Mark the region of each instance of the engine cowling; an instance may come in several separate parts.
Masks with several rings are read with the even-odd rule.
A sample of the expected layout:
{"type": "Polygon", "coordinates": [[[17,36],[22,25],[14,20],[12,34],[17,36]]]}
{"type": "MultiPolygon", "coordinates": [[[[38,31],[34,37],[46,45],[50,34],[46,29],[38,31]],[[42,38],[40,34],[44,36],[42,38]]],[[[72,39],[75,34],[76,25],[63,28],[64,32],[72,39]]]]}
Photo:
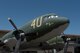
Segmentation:
{"type": "Polygon", "coordinates": [[[17,30],[13,32],[13,35],[15,35],[15,39],[16,37],[17,41],[20,37],[22,42],[23,41],[25,37],[25,35],[24,31],[20,30],[17,30]]]}

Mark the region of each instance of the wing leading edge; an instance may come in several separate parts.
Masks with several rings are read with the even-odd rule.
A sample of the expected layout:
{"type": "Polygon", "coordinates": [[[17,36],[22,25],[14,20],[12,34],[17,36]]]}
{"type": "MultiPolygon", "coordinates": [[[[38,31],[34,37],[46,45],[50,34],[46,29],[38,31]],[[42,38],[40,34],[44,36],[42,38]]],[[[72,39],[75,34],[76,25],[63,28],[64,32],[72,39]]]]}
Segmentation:
{"type": "Polygon", "coordinates": [[[63,35],[67,38],[80,38],[80,35],[76,34],[65,34],[63,35]]]}

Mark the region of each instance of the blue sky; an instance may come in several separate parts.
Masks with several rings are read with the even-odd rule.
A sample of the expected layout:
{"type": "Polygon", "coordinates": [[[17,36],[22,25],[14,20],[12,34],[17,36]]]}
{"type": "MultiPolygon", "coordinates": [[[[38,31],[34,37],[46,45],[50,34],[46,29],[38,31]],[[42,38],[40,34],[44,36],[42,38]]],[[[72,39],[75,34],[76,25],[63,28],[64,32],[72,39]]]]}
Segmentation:
{"type": "Polygon", "coordinates": [[[74,34],[80,34],[80,1],[78,0],[0,0],[0,27],[1,31],[2,29],[6,30],[4,29],[8,30],[6,29],[10,30],[14,29],[13,28],[10,24],[7,19],[9,17],[11,17],[18,27],[26,23],[30,20],[35,18],[36,17],[46,14],[50,13],[54,13],[58,15],[66,17],[70,19],[70,23],[69,27],[65,30],[65,33],[74,34]]]}

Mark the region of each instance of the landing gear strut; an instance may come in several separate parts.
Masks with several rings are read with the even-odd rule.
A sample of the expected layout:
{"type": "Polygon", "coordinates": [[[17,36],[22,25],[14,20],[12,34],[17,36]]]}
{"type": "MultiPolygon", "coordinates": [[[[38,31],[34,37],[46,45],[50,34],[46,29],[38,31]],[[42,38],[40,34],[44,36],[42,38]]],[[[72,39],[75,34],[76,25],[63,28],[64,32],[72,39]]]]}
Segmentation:
{"type": "Polygon", "coordinates": [[[64,50],[63,53],[67,53],[67,49],[68,47],[69,41],[66,41],[64,46],[64,50]]]}
{"type": "Polygon", "coordinates": [[[69,44],[69,39],[64,36],[62,37],[64,41],[64,46],[63,53],[67,53],[67,49],[69,44]]]}

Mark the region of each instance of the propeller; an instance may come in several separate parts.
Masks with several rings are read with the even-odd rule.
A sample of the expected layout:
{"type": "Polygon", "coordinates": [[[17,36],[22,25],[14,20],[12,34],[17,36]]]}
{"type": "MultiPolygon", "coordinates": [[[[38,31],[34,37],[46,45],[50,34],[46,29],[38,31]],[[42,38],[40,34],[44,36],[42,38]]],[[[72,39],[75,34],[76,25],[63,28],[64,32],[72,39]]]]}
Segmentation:
{"type": "Polygon", "coordinates": [[[8,19],[11,24],[15,29],[15,31],[13,33],[15,36],[17,40],[16,47],[15,45],[14,53],[18,53],[19,52],[19,48],[21,43],[21,41],[23,41],[25,37],[25,33],[21,30],[19,30],[11,19],[12,18],[8,18],[8,19]]]}
{"type": "Polygon", "coordinates": [[[9,21],[13,27],[17,30],[18,30],[18,29],[14,23],[11,19],[12,18],[8,18],[9,21]]]}

